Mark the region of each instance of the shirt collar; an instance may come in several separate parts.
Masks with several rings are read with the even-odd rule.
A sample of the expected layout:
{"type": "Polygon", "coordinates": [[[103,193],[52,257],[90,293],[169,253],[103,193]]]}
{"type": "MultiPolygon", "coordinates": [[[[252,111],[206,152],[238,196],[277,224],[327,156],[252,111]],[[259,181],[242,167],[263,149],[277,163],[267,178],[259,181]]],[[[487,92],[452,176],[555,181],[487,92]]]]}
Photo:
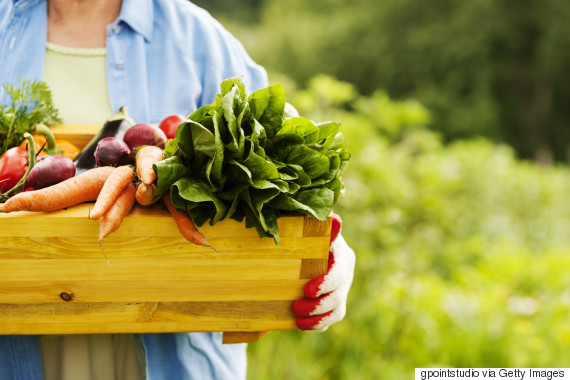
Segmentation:
{"type": "Polygon", "coordinates": [[[22,11],[26,9],[31,6],[46,0],[13,0],[13,4],[17,12],[18,11],[22,11]]]}
{"type": "Polygon", "coordinates": [[[134,31],[140,34],[148,41],[150,41],[152,36],[154,23],[153,16],[153,9],[152,0],[123,0],[121,11],[117,22],[123,22],[130,26],[134,31]]]}

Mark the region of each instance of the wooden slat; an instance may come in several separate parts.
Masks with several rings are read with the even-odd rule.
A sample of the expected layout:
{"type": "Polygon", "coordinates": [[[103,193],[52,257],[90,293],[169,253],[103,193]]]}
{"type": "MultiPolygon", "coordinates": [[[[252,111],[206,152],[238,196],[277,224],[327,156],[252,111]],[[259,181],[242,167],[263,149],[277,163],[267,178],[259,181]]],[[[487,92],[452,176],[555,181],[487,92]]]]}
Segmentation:
{"type": "Polygon", "coordinates": [[[127,303],[123,302],[109,303],[48,303],[26,304],[0,304],[0,335],[2,331],[2,325],[14,323],[32,323],[37,322],[40,315],[42,323],[50,324],[59,323],[99,323],[103,320],[107,322],[119,323],[186,322],[210,320],[229,321],[241,321],[246,319],[250,321],[257,321],[278,320],[285,321],[293,318],[291,306],[293,301],[196,301],[192,302],[145,302],[127,303]]]}
{"type": "MultiPolygon", "coordinates": [[[[282,259],[323,258],[323,248],[328,251],[328,238],[284,238],[279,246],[275,246],[273,240],[256,238],[231,239],[217,238],[208,240],[219,252],[214,252],[211,248],[195,245],[181,238],[165,239],[152,237],[148,238],[138,238],[134,237],[118,238],[111,236],[103,242],[104,252],[111,262],[119,258],[151,258],[162,259],[166,258],[189,259],[197,257],[203,257],[211,259],[242,258],[267,258],[282,259]]],[[[96,238],[92,237],[86,238],[54,238],[0,237],[0,259],[53,259],[57,258],[74,259],[103,259],[103,254],[96,238]]]]}
{"type": "Polygon", "coordinates": [[[56,125],[51,127],[51,131],[55,134],[56,139],[63,139],[67,140],[81,149],[86,146],[96,133],[101,129],[103,125],[69,124],[65,124],[61,125],[56,125]]]}
{"type": "Polygon", "coordinates": [[[264,259],[220,258],[216,260],[200,259],[154,260],[144,259],[138,260],[120,259],[112,260],[110,267],[102,256],[97,259],[88,259],[66,260],[62,259],[42,260],[16,259],[0,260],[0,281],[34,281],[40,279],[44,281],[58,281],[63,278],[69,281],[113,280],[119,278],[123,281],[127,281],[180,280],[192,280],[221,281],[228,278],[228,273],[232,273],[232,280],[276,280],[297,279],[301,266],[301,259],[264,259]],[[17,279],[14,278],[14,273],[18,273],[17,279]]]}
{"type": "Polygon", "coordinates": [[[297,328],[294,320],[282,321],[259,321],[255,323],[250,323],[246,321],[227,321],[206,320],[202,321],[182,322],[125,323],[63,323],[59,324],[55,323],[51,324],[39,323],[18,323],[1,325],[1,333],[7,335],[30,335],[88,334],[111,333],[151,333],[174,332],[203,332],[244,331],[261,331],[292,330],[297,328]]]}
{"type": "Polygon", "coordinates": [[[155,280],[146,282],[138,281],[66,281],[54,282],[40,280],[34,281],[0,281],[0,303],[43,303],[64,302],[61,297],[62,293],[69,294],[74,302],[165,302],[188,301],[221,301],[244,300],[292,300],[302,297],[305,280],[240,280],[208,281],[198,280],[176,281],[155,280]]]}
{"type": "Polygon", "coordinates": [[[257,341],[270,332],[268,331],[256,331],[252,332],[223,332],[222,344],[247,343],[251,343],[257,341]]]}
{"type": "Polygon", "coordinates": [[[331,232],[331,219],[329,218],[325,221],[321,221],[317,219],[307,216],[305,216],[303,220],[303,236],[308,237],[317,237],[330,236],[331,232]]]}
{"type": "Polygon", "coordinates": [[[301,269],[299,279],[311,279],[325,274],[328,268],[328,259],[302,259],[301,269]]]}
{"type": "MultiPolygon", "coordinates": [[[[84,203],[70,208],[47,213],[22,211],[5,214],[0,214],[0,237],[98,237],[98,221],[89,219],[88,214],[94,203],[84,203]],[[53,228],[55,223],[61,228],[53,228]]],[[[165,238],[169,237],[179,238],[180,234],[173,219],[168,212],[161,204],[145,207],[136,205],[123,221],[119,229],[112,234],[113,237],[144,237],[149,236],[165,238]],[[150,230],[148,226],[153,226],[150,230]]],[[[254,238],[267,244],[275,244],[271,238],[260,239],[258,234],[254,228],[246,228],[245,223],[230,219],[225,219],[210,227],[209,223],[198,228],[207,238],[254,238]]],[[[281,237],[303,237],[303,216],[286,216],[278,219],[278,225],[281,237]]]]}

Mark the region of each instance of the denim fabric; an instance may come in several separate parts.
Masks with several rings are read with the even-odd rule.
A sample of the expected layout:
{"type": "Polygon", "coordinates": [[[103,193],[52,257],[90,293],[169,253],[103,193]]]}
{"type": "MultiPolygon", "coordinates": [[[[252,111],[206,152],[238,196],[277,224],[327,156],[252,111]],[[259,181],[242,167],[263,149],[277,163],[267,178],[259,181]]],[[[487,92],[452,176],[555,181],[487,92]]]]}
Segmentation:
{"type": "MultiPolygon", "coordinates": [[[[157,123],[169,114],[188,114],[198,107],[214,102],[221,80],[235,76],[243,76],[248,92],[267,86],[268,80],[265,70],[252,61],[238,41],[205,11],[185,0],[124,0],[120,16],[107,30],[107,79],[111,104],[114,113],[123,105],[136,122],[157,123]]],[[[246,378],[246,345],[221,345],[221,333],[187,333],[181,334],[143,334],[135,336],[139,344],[140,356],[148,380],[177,379],[194,379],[237,380],[246,378]]],[[[47,28],[47,0],[0,0],[0,83],[17,84],[19,79],[41,80],[44,59],[47,28]]],[[[32,380],[41,379],[41,362],[37,336],[0,336],[0,372],[2,380],[21,379],[32,380]]],[[[0,104],[8,103],[7,95],[0,88],[0,104]]]]}
{"type": "Polygon", "coordinates": [[[144,366],[148,379],[157,380],[169,380],[173,379],[182,380],[223,379],[246,379],[246,344],[239,344],[221,345],[222,333],[191,333],[189,334],[141,334],[143,344],[145,348],[144,366]]]}
{"type": "Polygon", "coordinates": [[[39,347],[37,336],[0,336],[0,378],[8,380],[42,380],[42,374],[39,347]]]}

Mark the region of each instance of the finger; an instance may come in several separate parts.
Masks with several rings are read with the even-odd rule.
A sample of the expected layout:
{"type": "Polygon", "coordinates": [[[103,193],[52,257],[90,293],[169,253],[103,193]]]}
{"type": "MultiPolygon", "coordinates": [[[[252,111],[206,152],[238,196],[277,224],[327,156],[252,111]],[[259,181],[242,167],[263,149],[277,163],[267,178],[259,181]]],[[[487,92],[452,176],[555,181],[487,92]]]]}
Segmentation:
{"type": "Polygon", "coordinates": [[[296,300],[293,304],[293,311],[296,317],[305,317],[324,314],[341,307],[346,302],[347,292],[340,288],[339,290],[329,293],[314,299],[307,299],[307,298],[296,300]]]}
{"type": "Polygon", "coordinates": [[[293,312],[296,317],[308,317],[317,314],[323,314],[321,313],[315,313],[320,304],[323,297],[326,297],[326,295],[321,297],[312,299],[308,298],[299,299],[294,302],[292,306],[293,312]]]}
{"type": "Polygon", "coordinates": [[[316,330],[318,326],[326,326],[322,322],[329,316],[334,312],[332,311],[327,314],[307,317],[303,318],[297,318],[296,323],[297,327],[302,330],[316,330]]]}
{"type": "Polygon", "coordinates": [[[305,330],[323,331],[333,324],[338,322],[343,319],[346,313],[346,307],[341,307],[324,314],[301,318],[296,318],[296,324],[300,329],[305,330]]]}

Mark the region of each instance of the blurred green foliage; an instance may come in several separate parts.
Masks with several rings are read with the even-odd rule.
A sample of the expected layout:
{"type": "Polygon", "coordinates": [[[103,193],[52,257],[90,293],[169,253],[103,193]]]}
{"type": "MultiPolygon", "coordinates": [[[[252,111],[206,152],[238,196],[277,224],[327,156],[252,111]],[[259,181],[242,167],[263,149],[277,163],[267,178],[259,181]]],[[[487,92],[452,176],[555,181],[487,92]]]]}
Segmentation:
{"type": "Polygon", "coordinates": [[[315,75],[322,72],[354,84],[361,93],[369,95],[381,87],[395,99],[416,98],[430,109],[433,119],[430,128],[442,132],[445,141],[480,135],[513,146],[519,157],[540,159],[548,163],[552,158],[563,162],[569,159],[570,121],[570,89],[566,84],[570,79],[570,36],[567,25],[570,14],[570,3],[558,0],[478,0],[464,1],[442,0],[425,1],[411,0],[358,0],[350,1],[328,0],[252,0],[237,3],[226,0],[202,0],[199,4],[213,11],[238,37],[257,61],[268,68],[285,73],[304,86],[315,75]]]}
{"type": "Polygon", "coordinates": [[[322,333],[292,331],[274,332],[249,346],[249,379],[412,379],[414,368],[433,366],[481,367],[564,367],[570,346],[570,329],[567,313],[570,302],[570,277],[566,275],[570,262],[570,207],[567,196],[570,185],[570,173],[565,166],[542,167],[517,160],[512,148],[479,138],[444,145],[442,136],[422,126],[431,120],[428,110],[415,100],[395,101],[379,90],[368,96],[359,95],[354,86],[320,75],[310,80],[307,89],[297,89],[288,100],[314,121],[339,120],[353,156],[344,177],[346,191],[336,210],[344,220],[343,235],[357,254],[357,266],[345,319],[322,333]]]}

